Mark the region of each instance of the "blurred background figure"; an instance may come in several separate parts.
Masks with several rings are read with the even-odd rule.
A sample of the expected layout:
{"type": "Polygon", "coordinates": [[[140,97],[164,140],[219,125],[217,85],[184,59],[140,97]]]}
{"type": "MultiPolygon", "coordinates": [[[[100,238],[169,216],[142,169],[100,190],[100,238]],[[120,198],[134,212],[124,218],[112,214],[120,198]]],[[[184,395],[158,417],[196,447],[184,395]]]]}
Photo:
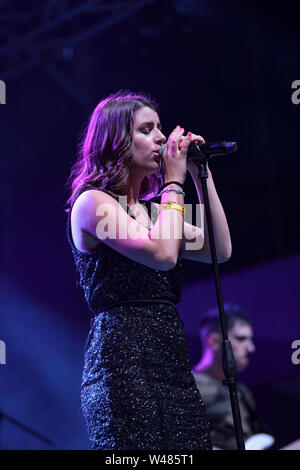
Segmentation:
{"type": "MultiPolygon", "coordinates": [[[[222,337],[218,309],[216,308],[208,311],[201,319],[199,327],[199,333],[203,350],[200,362],[195,366],[193,371],[196,382],[205,403],[209,421],[211,426],[211,433],[213,445],[218,448],[225,449],[237,449],[228,387],[223,385],[224,375],[222,364],[222,337]]],[[[255,346],[253,340],[253,331],[249,317],[239,306],[231,303],[225,303],[224,308],[228,331],[228,337],[231,343],[236,364],[237,373],[241,372],[248,366],[251,354],[255,353],[255,346]]],[[[237,385],[240,408],[245,441],[256,434],[265,434],[270,432],[258,415],[257,407],[252,393],[246,385],[239,383],[237,385]]],[[[271,436],[266,437],[261,446],[269,446],[275,441],[271,436]]]]}

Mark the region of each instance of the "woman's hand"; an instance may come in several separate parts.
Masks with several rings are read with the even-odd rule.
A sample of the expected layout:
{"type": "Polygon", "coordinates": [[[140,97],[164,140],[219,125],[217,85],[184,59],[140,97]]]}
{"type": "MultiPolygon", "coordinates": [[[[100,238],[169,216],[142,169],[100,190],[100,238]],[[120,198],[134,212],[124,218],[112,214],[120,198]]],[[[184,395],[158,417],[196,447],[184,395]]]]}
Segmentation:
{"type": "Polygon", "coordinates": [[[192,134],[188,132],[187,136],[183,136],[184,129],[179,126],[177,126],[170,135],[164,149],[162,157],[163,166],[165,181],[170,180],[177,180],[184,183],[186,177],[187,165],[187,159],[186,157],[188,148],[192,140],[192,134]]]}
{"type": "MultiPolygon", "coordinates": [[[[191,175],[198,175],[198,167],[194,161],[189,159],[187,159],[187,168],[191,175]]],[[[193,134],[191,134],[192,138],[191,139],[190,144],[200,144],[205,143],[205,141],[203,137],[199,135],[193,134]]],[[[180,148],[182,144],[182,143],[180,140],[179,145],[180,148]]]]}

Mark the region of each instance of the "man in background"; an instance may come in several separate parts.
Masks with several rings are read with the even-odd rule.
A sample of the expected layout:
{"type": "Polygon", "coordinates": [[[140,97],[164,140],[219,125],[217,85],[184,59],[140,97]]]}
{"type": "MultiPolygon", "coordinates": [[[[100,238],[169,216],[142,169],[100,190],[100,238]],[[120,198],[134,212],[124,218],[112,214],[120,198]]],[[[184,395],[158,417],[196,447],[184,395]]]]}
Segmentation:
{"type": "MultiPolygon", "coordinates": [[[[224,375],[222,364],[222,337],[218,309],[212,309],[202,317],[199,327],[199,332],[203,350],[200,362],[194,367],[193,374],[205,405],[211,428],[211,436],[214,447],[225,450],[236,449],[236,441],[228,387],[223,385],[224,375]]],[[[243,371],[249,364],[250,355],[256,350],[253,341],[253,331],[249,317],[242,310],[238,305],[226,303],[224,308],[228,331],[228,337],[231,343],[236,365],[237,373],[243,371]]],[[[258,416],[256,405],[251,392],[245,385],[237,383],[237,387],[244,437],[245,441],[255,434],[268,432],[258,416]]]]}

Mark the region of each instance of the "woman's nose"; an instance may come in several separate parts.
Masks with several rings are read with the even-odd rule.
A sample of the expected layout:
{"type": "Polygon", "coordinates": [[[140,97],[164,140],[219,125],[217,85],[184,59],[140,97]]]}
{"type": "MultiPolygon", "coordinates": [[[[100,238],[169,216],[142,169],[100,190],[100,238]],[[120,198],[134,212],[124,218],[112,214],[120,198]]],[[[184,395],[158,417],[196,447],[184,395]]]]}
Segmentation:
{"type": "Polygon", "coordinates": [[[157,135],[156,136],[156,141],[160,143],[162,143],[166,142],[166,138],[163,133],[159,130],[157,135]]]}

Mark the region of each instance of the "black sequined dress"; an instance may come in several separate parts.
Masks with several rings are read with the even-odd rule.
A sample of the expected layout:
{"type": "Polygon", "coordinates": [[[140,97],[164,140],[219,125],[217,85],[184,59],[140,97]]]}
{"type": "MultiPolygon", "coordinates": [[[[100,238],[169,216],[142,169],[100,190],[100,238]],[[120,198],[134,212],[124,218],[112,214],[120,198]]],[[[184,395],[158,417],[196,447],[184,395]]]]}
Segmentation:
{"type": "MultiPolygon", "coordinates": [[[[209,450],[211,445],[204,407],[191,370],[183,324],[174,305],[180,301],[182,281],[182,264],[180,256],[175,267],[168,271],[156,270],[134,261],[112,249],[102,242],[89,253],[83,253],[76,248],[72,239],[69,214],[67,225],[67,233],[87,302],[93,314],[93,322],[85,346],[83,376],[81,390],[81,401],[92,449],[119,450],[190,450],[194,449],[209,450]]],[[[151,211],[150,201],[140,201],[151,211]]]]}

